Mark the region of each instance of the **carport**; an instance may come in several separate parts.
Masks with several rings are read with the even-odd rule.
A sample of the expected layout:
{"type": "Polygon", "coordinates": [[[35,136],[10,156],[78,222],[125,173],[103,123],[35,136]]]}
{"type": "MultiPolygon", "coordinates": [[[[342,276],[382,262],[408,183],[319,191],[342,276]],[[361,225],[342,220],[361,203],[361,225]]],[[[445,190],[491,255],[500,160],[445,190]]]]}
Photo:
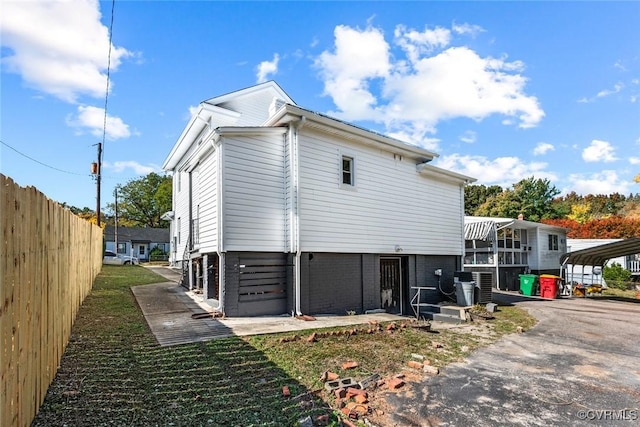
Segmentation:
{"type": "Polygon", "coordinates": [[[584,283],[585,274],[584,270],[585,266],[598,267],[601,269],[609,259],[636,254],[640,253],[640,237],[634,237],[628,239],[564,254],[560,259],[561,268],[560,275],[569,283],[568,277],[574,278],[574,270],[576,265],[582,266],[580,274],[582,278],[581,283],[584,283]],[[568,265],[572,265],[571,269],[570,276],[566,270],[568,265]]]}

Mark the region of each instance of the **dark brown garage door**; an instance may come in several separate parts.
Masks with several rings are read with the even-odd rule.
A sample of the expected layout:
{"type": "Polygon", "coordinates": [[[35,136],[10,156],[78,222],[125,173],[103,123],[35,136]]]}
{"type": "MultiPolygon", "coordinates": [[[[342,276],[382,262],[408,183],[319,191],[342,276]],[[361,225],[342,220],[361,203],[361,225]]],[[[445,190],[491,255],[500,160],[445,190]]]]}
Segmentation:
{"type": "Polygon", "coordinates": [[[287,309],[287,254],[245,254],[240,257],[239,300],[238,308],[239,316],[276,315],[286,313],[287,309]]]}

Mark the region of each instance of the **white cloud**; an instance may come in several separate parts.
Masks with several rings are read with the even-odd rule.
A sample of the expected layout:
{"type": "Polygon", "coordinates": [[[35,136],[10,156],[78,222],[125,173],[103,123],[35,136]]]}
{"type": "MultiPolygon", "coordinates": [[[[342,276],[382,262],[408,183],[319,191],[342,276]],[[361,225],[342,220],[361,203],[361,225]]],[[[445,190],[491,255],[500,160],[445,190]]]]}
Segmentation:
{"type": "Polygon", "coordinates": [[[141,164],[135,161],[129,160],[131,161],[117,161],[112,163],[108,162],[103,162],[103,167],[111,170],[115,173],[119,173],[129,169],[133,170],[135,174],[140,175],[146,175],[152,172],[161,173],[163,169],[159,166],[154,164],[146,165],[141,164]]]}
{"type": "Polygon", "coordinates": [[[571,184],[569,188],[562,191],[563,195],[573,191],[579,194],[611,194],[617,192],[621,194],[626,194],[630,193],[630,182],[622,179],[618,175],[616,171],[610,170],[605,170],[590,175],[580,174],[571,174],[568,178],[571,184]]]}
{"type": "Polygon", "coordinates": [[[402,25],[398,25],[394,31],[395,43],[403,49],[411,62],[415,63],[424,55],[431,52],[437,48],[443,48],[449,45],[451,38],[451,31],[442,27],[437,27],[433,29],[425,28],[424,32],[419,32],[413,29],[408,29],[402,25]]]}
{"type": "Polygon", "coordinates": [[[582,157],[584,161],[589,162],[612,162],[617,160],[613,146],[609,142],[598,140],[592,140],[591,144],[582,151],[582,157]]]}
{"type": "MultiPolygon", "coordinates": [[[[78,106],[77,115],[71,115],[67,117],[67,125],[76,128],[77,134],[82,134],[86,129],[92,134],[102,138],[104,126],[104,109],[91,106],[78,106]]],[[[109,115],[107,115],[106,126],[106,138],[113,140],[130,137],[132,133],[129,129],[129,125],[125,124],[121,118],[109,115]]]]}
{"type": "Polygon", "coordinates": [[[640,164],[640,157],[631,157],[628,159],[630,164],[635,165],[636,165],[640,164]]]}
{"type": "Polygon", "coordinates": [[[399,133],[412,136],[412,143],[423,145],[428,133],[435,133],[435,127],[439,121],[460,117],[466,117],[478,121],[495,114],[503,115],[523,128],[535,127],[545,115],[536,97],[525,94],[527,78],[522,75],[524,64],[520,61],[508,61],[505,56],[500,58],[482,57],[468,47],[447,47],[450,42],[450,31],[444,28],[428,29],[422,32],[400,26],[396,27],[393,47],[389,45],[380,29],[369,27],[364,30],[341,25],[334,29],[335,45],[332,51],[325,51],[315,60],[324,84],[325,94],[331,97],[339,111],[328,113],[349,121],[370,120],[385,124],[387,133],[399,133]]]}
{"type": "Polygon", "coordinates": [[[475,143],[477,139],[477,137],[476,132],[472,131],[468,130],[470,131],[465,131],[460,137],[459,139],[463,142],[470,144],[475,143]]]}
{"type": "Polygon", "coordinates": [[[555,148],[552,144],[543,142],[539,142],[536,146],[533,151],[534,156],[543,155],[550,151],[554,151],[556,149],[555,148]]]}
{"type": "Polygon", "coordinates": [[[280,58],[278,54],[275,53],[272,61],[262,61],[257,67],[257,83],[262,83],[268,80],[269,76],[277,73],[278,69],[278,63],[280,58]]]}
{"type": "Polygon", "coordinates": [[[492,160],[482,156],[472,156],[468,155],[452,154],[438,159],[436,165],[443,168],[461,173],[478,179],[478,184],[500,185],[506,188],[523,179],[533,176],[537,178],[545,178],[552,181],[557,179],[556,175],[550,172],[545,171],[547,164],[542,162],[535,162],[525,163],[523,160],[516,157],[499,157],[492,160]]]}
{"type": "Polygon", "coordinates": [[[334,29],[335,43],[335,53],[325,51],[316,59],[315,64],[321,69],[321,73],[325,86],[324,90],[333,100],[336,105],[343,113],[333,113],[349,120],[365,120],[373,118],[378,121],[382,116],[374,110],[377,100],[369,90],[369,79],[387,77],[390,70],[389,55],[389,47],[381,31],[370,27],[363,31],[340,25],[334,29]]]}
{"type": "MultiPolygon", "coordinates": [[[[9,71],[19,74],[27,85],[74,104],[79,96],[104,97],[106,87],[109,45],[108,29],[100,21],[99,4],[97,0],[72,0],[70,1],[7,1],[2,3],[2,10],[0,25],[0,38],[3,48],[7,48],[7,53],[2,59],[3,66],[9,71]]],[[[111,70],[116,71],[122,59],[134,55],[126,49],[112,45],[111,58],[111,70]]]]}
{"type": "Polygon", "coordinates": [[[486,31],[480,26],[466,23],[460,24],[456,24],[455,21],[452,25],[452,29],[455,33],[463,35],[468,34],[474,37],[478,34],[486,31]]]}
{"type": "Polygon", "coordinates": [[[627,71],[627,69],[623,64],[621,60],[619,60],[614,63],[614,68],[618,69],[621,71],[627,71]]]}
{"type": "Polygon", "coordinates": [[[619,82],[614,85],[613,89],[606,89],[601,91],[596,94],[596,97],[600,98],[612,95],[613,94],[618,93],[624,88],[624,84],[620,82],[619,82]]]}
{"type": "MultiPolygon", "coordinates": [[[[584,97],[578,99],[577,103],[590,103],[595,101],[599,98],[604,98],[617,93],[621,92],[625,87],[624,83],[619,82],[614,85],[612,89],[605,89],[598,92],[595,96],[590,98],[584,97]]],[[[631,95],[630,99],[632,103],[635,102],[635,96],[631,95]]]]}

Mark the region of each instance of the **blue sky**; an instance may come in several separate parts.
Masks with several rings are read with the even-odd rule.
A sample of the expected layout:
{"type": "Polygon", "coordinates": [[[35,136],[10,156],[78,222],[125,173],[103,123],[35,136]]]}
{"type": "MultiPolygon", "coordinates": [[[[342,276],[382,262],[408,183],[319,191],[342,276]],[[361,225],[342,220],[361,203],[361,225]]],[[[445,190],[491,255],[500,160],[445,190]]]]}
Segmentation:
{"type": "MultiPolygon", "coordinates": [[[[115,1],[103,174],[102,205],[113,201],[113,188],[153,171],[161,172],[161,166],[189,118],[189,111],[201,101],[268,80],[275,80],[299,106],[328,114],[436,151],[440,156],[434,164],[475,177],[480,184],[508,186],[526,177],[548,178],[562,193],[599,194],[640,192],[633,178],[640,170],[640,2],[311,2],[115,1]]],[[[2,46],[0,171],[23,186],[34,186],[54,200],[80,207],[95,207],[96,187],[89,170],[103,133],[111,3],[88,0],[33,2],[2,0],[0,35],[2,46]]]]}

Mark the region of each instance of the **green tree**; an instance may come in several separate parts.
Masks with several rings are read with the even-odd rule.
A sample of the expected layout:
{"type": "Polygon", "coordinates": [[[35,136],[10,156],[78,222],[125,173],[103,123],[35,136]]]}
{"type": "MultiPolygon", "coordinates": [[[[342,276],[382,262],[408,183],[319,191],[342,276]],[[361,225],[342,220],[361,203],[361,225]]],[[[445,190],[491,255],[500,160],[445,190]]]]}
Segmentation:
{"type": "Polygon", "coordinates": [[[465,187],[465,215],[476,215],[477,210],[488,198],[496,196],[503,192],[503,188],[497,185],[488,186],[482,185],[469,185],[465,187]]]}
{"type": "Polygon", "coordinates": [[[514,185],[514,192],[518,201],[521,203],[521,212],[527,220],[536,221],[540,221],[543,219],[555,218],[557,215],[553,208],[553,198],[561,192],[547,179],[537,179],[531,177],[520,181],[514,185]]]}
{"type": "Polygon", "coordinates": [[[619,264],[614,262],[609,266],[605,266],[603,270],[603,276],[607,284],[607,285],[615,287],[621,289],[627,289],[629,284],[631,281],[631,272],[625,269],[619,264]]]}
{"type": "MultiPolygon", "coordinates": [[[[163,228],[168,226],[168,222],[161,219],[161,215],[170,210],[172,206],[172,178],[169,176],[163,176],[152,172],[144,177],[129,181],[126,185],[119,187],[118,194],[118,219],[131,226],[163,228]]],[[[113,213],[115,213],[115,203],[109,203],[106,207],[113,213]]]]}
{"type": "Polygon", "coordinates": [[[523,214],[526,220],[537,221],[544,219],[556,218],[558,215],[554,207],[553,198],[559,194],[559,190],[551,184],[548,179],[537,179],[531,177],[514,184],[512,189],[505,190],[501,193],[487,199],[476,211],[476,215],[515,218],[520,214],[523,214]]]}

